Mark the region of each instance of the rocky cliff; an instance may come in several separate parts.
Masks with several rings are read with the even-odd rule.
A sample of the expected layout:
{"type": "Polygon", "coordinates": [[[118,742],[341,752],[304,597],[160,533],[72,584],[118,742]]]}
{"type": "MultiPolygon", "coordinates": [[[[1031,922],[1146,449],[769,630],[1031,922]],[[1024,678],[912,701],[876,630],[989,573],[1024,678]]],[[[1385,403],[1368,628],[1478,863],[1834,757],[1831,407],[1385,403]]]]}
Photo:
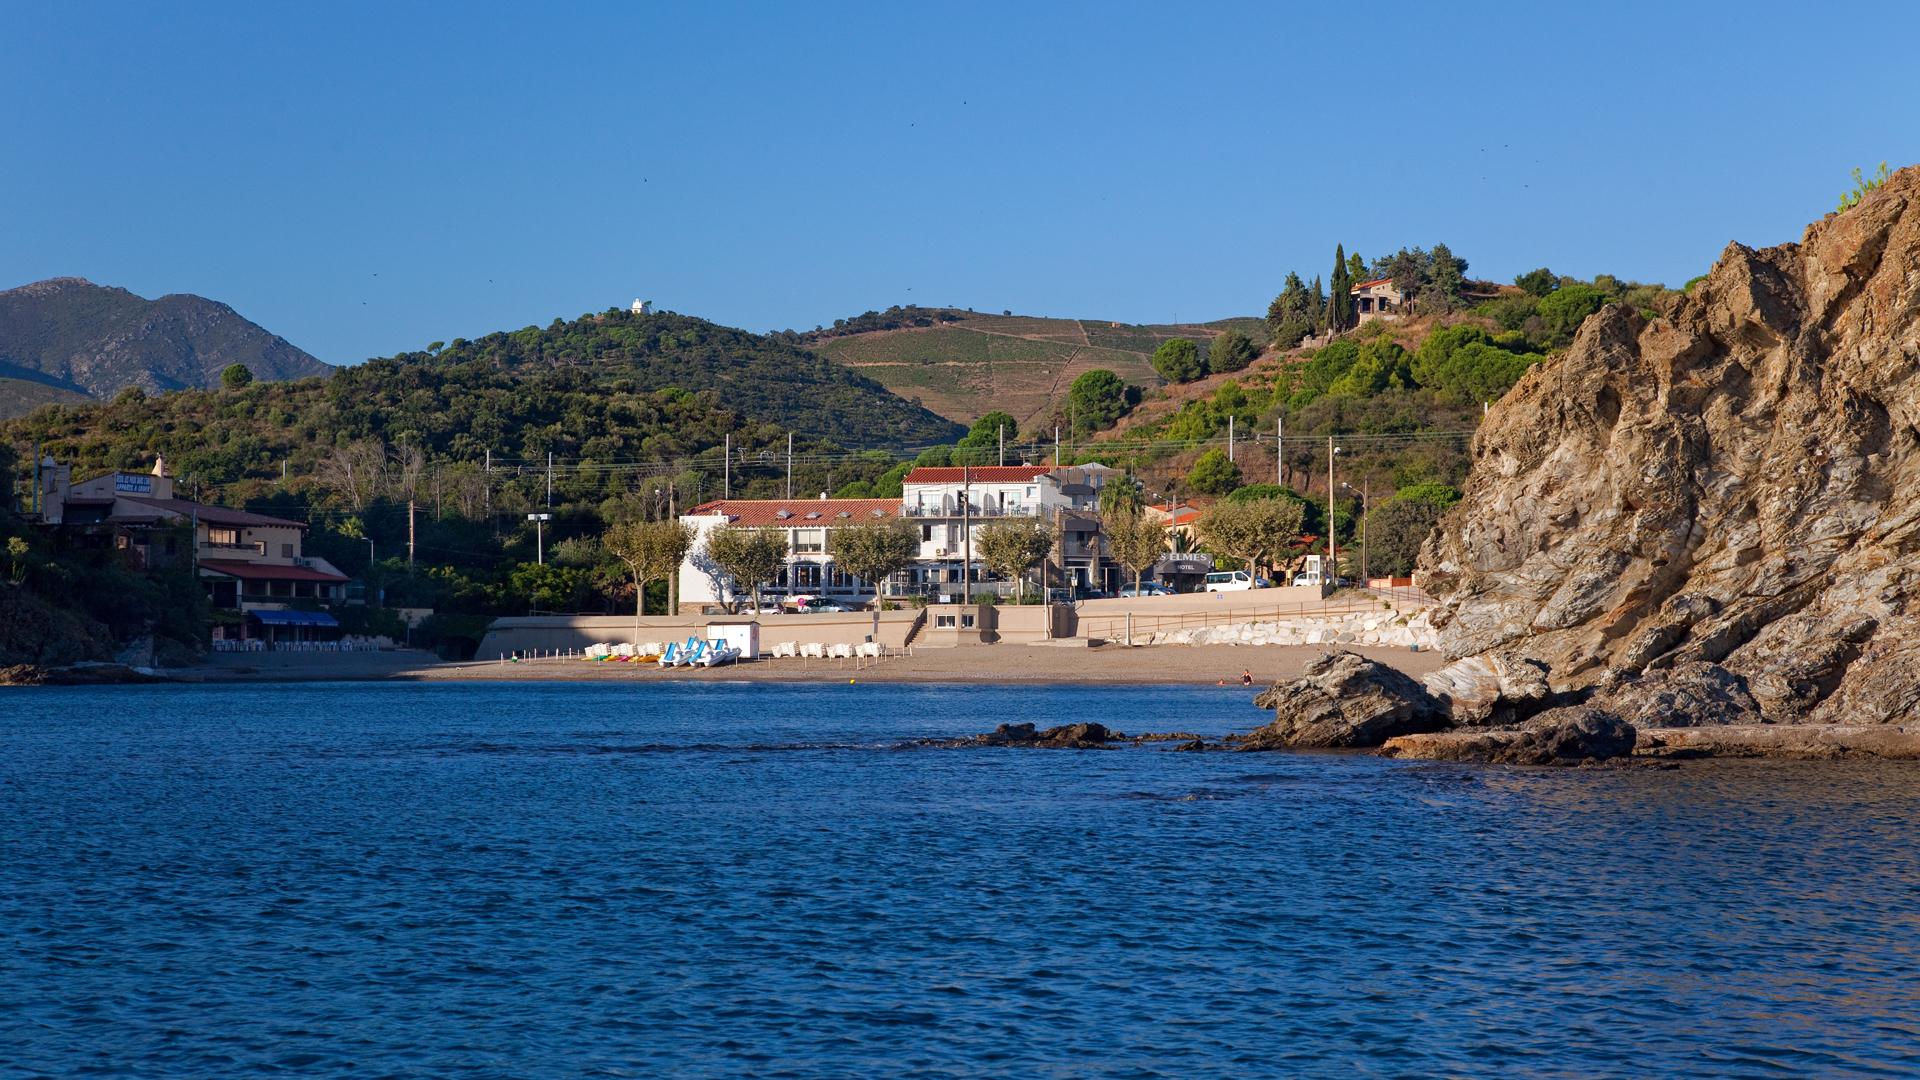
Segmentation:
{"type": "Polygon", "coordinates": [[[1444,603],[1435,614],[1441,647],[1454,656],[1540,661],[1559,694],[1597,690],[1593,700],[1642,725],[1743,722],[1880,724],[1915,719],[1920,696],[1920,168],[1908,168],[1852,209],[1811,225],[1799,243],[1758,250],[1731,244],[1708,276],[1651,320],[1617,305],[1588,318],[1569,352],[1532,370],[1491,412],[1476,437],[1466,495],[1423,549],[1418,576],[1444,603]]]}

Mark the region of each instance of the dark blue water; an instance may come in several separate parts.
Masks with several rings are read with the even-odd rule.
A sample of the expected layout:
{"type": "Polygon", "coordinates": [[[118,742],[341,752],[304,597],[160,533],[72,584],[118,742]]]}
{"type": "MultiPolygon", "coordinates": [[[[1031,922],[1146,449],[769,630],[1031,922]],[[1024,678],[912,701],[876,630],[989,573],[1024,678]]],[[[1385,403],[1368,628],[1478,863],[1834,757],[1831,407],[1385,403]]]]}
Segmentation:
{"type": "Polygon", "coordinates": [[[896,749],[901,739],[986,730],[999,721],[1098,718],[1125,728],[1222,732],[1259,722],[1243,690],[598,685],[568,686],[314,686],[10,690],[0,706],[0,1074],[411,1076],[1766,1076],[1914,1074],[1920,1067],[1920,768],[1834,764],[1703,764],[1680,769],[1529,771],[1398,763],[1358,756],[896,749]]]}

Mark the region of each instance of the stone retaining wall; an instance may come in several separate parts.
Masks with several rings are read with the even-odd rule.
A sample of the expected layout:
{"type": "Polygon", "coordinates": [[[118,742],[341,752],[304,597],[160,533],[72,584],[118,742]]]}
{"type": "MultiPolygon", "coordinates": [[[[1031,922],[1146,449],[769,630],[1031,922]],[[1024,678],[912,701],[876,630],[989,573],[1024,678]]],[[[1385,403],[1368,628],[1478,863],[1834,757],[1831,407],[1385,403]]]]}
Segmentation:
{"type": "Polygon", "coordinates": [[[1275,645],[1359,645],[1434,648],[1435,634],[1424,611],[1411,613],[1385,611],[1293,617],[1207,626],[1158,632],[1145,639],[1148,644],[1206,645],[1211,644],[1275,645]]]}

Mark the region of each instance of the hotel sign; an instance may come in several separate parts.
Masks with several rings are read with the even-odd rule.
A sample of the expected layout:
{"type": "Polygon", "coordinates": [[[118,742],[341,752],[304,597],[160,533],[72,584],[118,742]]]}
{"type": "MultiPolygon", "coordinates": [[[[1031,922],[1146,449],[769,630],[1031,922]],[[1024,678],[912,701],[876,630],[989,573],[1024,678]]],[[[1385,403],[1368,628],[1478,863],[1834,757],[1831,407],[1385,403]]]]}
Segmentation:
{"type": "Polygon", "coordinates": [[[147,475],[131,474],[116,474],[114,488],[116,492],[144,494],[150,494],[152,490],[152,477],[147,475]]]}

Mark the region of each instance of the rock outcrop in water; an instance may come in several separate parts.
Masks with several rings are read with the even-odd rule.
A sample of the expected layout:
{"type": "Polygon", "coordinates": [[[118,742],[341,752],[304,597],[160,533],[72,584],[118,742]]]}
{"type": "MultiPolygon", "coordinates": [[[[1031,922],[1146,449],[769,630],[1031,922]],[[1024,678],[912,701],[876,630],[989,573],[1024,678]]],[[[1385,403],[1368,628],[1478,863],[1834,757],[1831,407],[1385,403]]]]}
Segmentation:
{"type": "Polygon", "coordinates": [[[1418,580],[1444,601],[1434,618],[1443,650],[1460,659],[1499,656],[1544,664],[1553,692],[1592,695],[1588,703],[1628,721],[1658,726],[1724,722],[1881,724],[1920,719],[1920,318],[1920,169],[1908,168],[1850,210],[1809,226],[1801,242],[1759,250],[1731,244],[1709,276],[1651,320],[1619,305],[1588,318],[1569,352],[1534,369],[1492,410],[1476,436],[1464,497],[1422,552],[1418,580]]]}
{"type": "Polygon", "coordinates": [[[1255,706],[1275,709],[1275,720],[1239,741],[1239,750],[1377,747],[1390,737],[1438,730],[1448,724],[1444,709],[1420,684],[1402,672],[1352,652],[1340,651],[1323,654],[1310,662],[1299,679],[1287,684],[1278,684],[1255,698],[1255,706]]]}

